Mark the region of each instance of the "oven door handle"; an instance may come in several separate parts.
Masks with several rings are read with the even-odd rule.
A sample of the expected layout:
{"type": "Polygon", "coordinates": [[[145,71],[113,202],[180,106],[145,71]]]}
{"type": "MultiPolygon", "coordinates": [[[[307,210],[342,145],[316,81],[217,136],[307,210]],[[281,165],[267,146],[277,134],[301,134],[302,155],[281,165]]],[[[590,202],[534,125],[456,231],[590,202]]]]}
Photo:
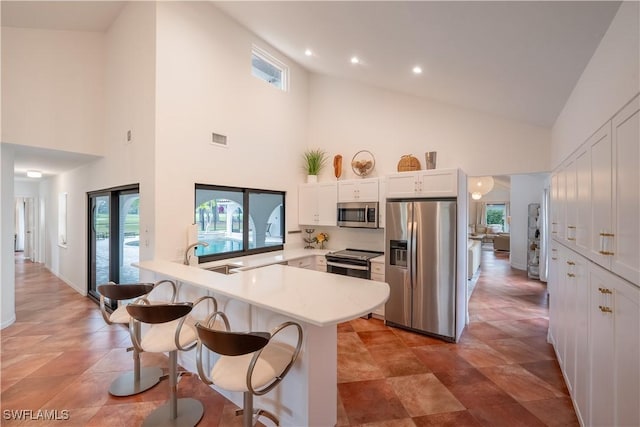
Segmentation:
{"type": "Polygon", "coordinates": [[[366,266],[362,266],[347,264],[339,263],[328,261],[327,262],[327,266],[339,267],[342,268],[351,269],[356,270],[367,271],[370,269],[366,266]]]}

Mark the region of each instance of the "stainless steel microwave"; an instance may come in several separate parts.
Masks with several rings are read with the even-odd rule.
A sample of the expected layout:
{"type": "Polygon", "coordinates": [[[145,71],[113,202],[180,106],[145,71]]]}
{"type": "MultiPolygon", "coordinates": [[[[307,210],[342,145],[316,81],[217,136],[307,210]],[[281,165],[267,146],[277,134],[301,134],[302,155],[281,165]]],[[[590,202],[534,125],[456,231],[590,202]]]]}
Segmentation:
{"type": "Polygon", "coordinates": [[[350,202],[348,203],[337,203],[337,224],[341,227],[368,228],[379,228],[379,202],[350,202]]]}

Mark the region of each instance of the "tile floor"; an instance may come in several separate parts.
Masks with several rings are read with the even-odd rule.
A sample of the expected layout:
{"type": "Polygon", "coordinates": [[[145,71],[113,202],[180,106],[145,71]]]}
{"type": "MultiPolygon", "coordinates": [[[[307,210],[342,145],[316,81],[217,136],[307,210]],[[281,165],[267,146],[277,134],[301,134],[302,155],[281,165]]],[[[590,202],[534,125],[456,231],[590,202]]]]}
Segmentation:
{"type": "MultiPolygon", "coordinates": [[[[564,426],[579,425],[551,346],[546,343],[547,307],[544,284],[526,279],[526,274],[509,268],[506,255],[483,250],[482,269],[470,303],[470,323],[459,344],[450,344],[431,338],[387,327],[381,321],[358,319],[338,326],[338,426],[396,426],[564,426]]],[[[135,397],[115,398],[107,393],[108,385],[117,372],[130,367],[130,354],[123,350],[130,345],[126,328],[104,325],[96,304],[79,295],[41,266],[16,258],[16,323],[1,331],[0,372],[0,402],[3,409],[69,409],[70,420],[47,423],[41,421],[23,422],[2,420],[1,425],[138,426],[147,414],[166,400],[168,393],[165,383],[135,397]]],[[[179,385],[179,395],[196,396],[205,404],[205,415],[199,426],[239,426],[240,418],[233,415],[234,405],[204,385],[195,377],[184,377],[179,385]]],[[[165,356],[143,354],[143,365],[168,366],[165,356]]]]}

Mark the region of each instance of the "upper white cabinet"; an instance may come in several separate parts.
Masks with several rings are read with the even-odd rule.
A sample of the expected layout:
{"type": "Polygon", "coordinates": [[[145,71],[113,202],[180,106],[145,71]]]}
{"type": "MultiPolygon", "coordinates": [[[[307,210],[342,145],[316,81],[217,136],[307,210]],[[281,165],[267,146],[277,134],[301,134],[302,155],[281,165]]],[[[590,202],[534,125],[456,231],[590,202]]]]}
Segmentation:
{"type": "Polygon", "coordinates": [[[366,179],[358,179],[339,181],[338,184],[338,202],[378,202],[379,198],[379,182],[378,178],[368,178],[366,179]]]}
{"type": "Polygon", "coordinates": [[[600,234],[612,234],[611,224],[612,218],[611,212],[612,208],[612,175],[611,171],[612,165],[611,122],[607,122],[607,124],[597,131],[587,142],[590,152],[590,164],[591,204],[591,222],[589,244],[590,248],[589,257],[600,265],[610,268],[610,256],[603,253],[604,236],[600,234]]]}
{"type": "Polygon", "coordinates": [[[300,225],[310,225],[337,226],[337,212],[336,208],[337,200],[337,186],[335,182],[311,184],[300,184],[298,196],[298,213],[300,225]]]}
{"type": "Polygon", "coordinates": [[[442,170],[424,170],[412,172],[403,172],[386,176],[386,195],[388,198],[419,197],[456,197],[458,194],[458,169],[444,169],[442,170]]]}
{"type": "Polygon", "coordinates": [[[633,101],[624,108],[613,118],[612,122],[613,204],[612,214],[613,218],[612,224],[613,236],[605,236],[604,251],[611,250],[611,271],[636,284],[640,284],[640,167],[639,163],[640,155],[640,98],[636,97],[633,101]]]}
{"type": "Polygon", "coordinates": [[[640,284],[640,204],[640,168],[638,162],[640,158],[640,101],[638,96],[595,133],[554,172],[551,178],[551,236],[558,241],[635,284],[640,284]]]}

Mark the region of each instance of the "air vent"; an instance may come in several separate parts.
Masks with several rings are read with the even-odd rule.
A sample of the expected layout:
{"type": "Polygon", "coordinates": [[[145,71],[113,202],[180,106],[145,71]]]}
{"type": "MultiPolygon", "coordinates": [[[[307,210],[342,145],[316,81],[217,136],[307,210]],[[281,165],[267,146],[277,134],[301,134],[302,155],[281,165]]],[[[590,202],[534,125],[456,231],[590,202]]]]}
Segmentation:
{"type": "Polygon", "coordinates": [[[223,147],[227,147],[227,136],[222,134],[212,133],[212,141],[211,139],[212,144],[218,145],[223,147]]]}

